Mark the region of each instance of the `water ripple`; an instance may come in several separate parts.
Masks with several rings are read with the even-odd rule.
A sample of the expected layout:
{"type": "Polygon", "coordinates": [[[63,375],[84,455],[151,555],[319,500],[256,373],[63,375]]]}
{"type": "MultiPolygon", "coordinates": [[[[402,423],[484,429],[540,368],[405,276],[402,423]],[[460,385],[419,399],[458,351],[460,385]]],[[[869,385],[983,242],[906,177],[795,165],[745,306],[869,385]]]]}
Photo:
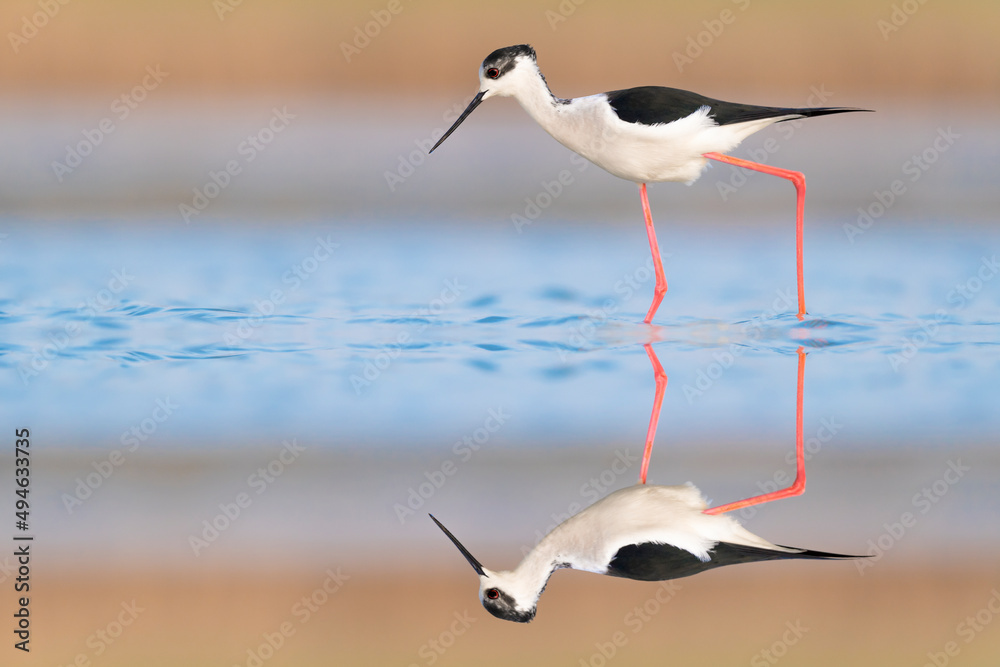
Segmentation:
{"type": "Polygon", "coordinates": [[[510,349],[509,347],[502,345],[495,344],[489,343],[479,343],[474,345],[481,349],[488,351],[494,352],[501,351],[505,351],[510,349]]]}
{"type": "MultiPolygon", "coordinates": [[[[722,320],[674,317],[649,326],[622,316],[598,317],[577,313],[535,316],[494,315],[475,317],[472,308],[496,302],[492,296],[449,312],[450,317],[417,317],[404,313],[360,314],[356,316],[286,314],[263,316],[247,310],[192,305],[174,306],[122,303],[98,314],[62,307],[41,307],[0,315],[2,365],[16,365],[35,355],[80,359],[111,358],[125,364],[214,359],[251,355],[296,353],[313,355],[325,350],[352,350],[360,354],[412,352],[424,355],[472,355],[471,362],[482,371],[495,372],[498,366],[475,355],[520,350],[555,351],[564,356],[651,343],[680,350],[736,348],[789,355],[801,345],[811,350],[873,350],[892,355],[909,346],[944,352],[960,345],[996,346],[1000,340],[1000,323],[985,320],[963,321],[959,313],[907,316],[891,313],[870,317],[841,314],[798,320],[792,313],[747,319],[722,320]],[[526,328],[540,335],[522,337],[526,328]]],[[[562,366],[545,370],[546,377],[562,378],[571,372],[562,366]]]]}

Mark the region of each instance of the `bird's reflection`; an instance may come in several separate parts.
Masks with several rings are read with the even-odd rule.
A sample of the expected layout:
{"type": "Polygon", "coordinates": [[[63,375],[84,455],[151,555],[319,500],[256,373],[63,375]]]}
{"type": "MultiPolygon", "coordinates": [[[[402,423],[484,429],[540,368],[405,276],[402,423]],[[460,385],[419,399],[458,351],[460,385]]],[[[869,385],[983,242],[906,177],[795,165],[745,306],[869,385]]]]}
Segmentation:
{"type": "Polygon", "coordinates": [[[435,517],[431,517],[461,552],[480,577],[479,600],[490,614],[505,620],[528,623],[535,617],[538,599],[555,569],[567,568],[646,581],[659,581],[689,576],[715,567],[766,560],[856,558],[851,556],[777,545],[747,531],[734,519],[724,514],[741,508],[801,494],[805,486],[802,415],[805,351],[798,349],[798,385],[796,409],[796,436],[797,472],[795,482],[788,488],[711,508],[697,488],[690,483],[678,486],[646,485],[646,479],[667,378],[651,344],[644,345],[654,371],[656,388],[638,484],[612,493],[558,525],[536,545],[513,571],[494,571],[483,566],[435,517]]]}
{"type": "Polygon", "coordinates": [[[660,416],[661,408],[667,382],[667,377],[661,364],[650,343],[645,343],[644,347],[654,371],[655,385],[654,400],[649,423],[640,471],[639,484],[645,484],[651,455],[660,416]]]}
{"type": "MultiPolygon", "coordinates": [[[[797,350],[798,361],[796,407],[796,477],[792,484],[786,488],[737,501],[705,510],[707,514],[721,514],[751,506],[784,498],[800,495],[804,492],[806,483],[803,430],[803,407],[806,352],[801,345],[797,350]]],[[[651,345],[647,342],[644,346],[653,367],[656,387],[654,399],[640,471],[639,484],[645,484],[666,385],[667,377],[651,345]]]]}

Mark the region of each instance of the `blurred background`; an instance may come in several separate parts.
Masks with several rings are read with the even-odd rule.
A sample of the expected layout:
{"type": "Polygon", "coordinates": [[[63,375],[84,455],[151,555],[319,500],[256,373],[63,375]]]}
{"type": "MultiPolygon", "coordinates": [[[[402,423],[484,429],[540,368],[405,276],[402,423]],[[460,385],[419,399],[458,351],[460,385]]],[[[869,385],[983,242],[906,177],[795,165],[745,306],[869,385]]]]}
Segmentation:
{"type": "Polygon", "coordinates": [[[7,0],[0,9],[5,44],[0,50],[0,353],[3,431],[0,572],[4,664],[297,665],[625,664],[994,665],[1000,648],[997,355],[1000,62],[995,36],[1000,5],[982,1],[794,3],[786,0],[721,0],[705,3],[583,1],[504,3],[208,0],[72,2],[7,0]],[[469,566],[424,515],[433,511],[488,568],[509,568],[552,526],[610,491],[634,483],[653,396],[653,374],[642,343],[652,343],[669,377],[650,483],[694,483],[718,504],[784,485],[793,471],[796,348],[807,348],[804,433],[810,453],[807,493],[742,515],[747,528],[777,543],[873,557],[860,563],[767,563],[716,571],[663,586],[563,571],[553,577],[530,626],[506,625],[480,608],[469,566]],[[530,42],[555,95],[571,97],[639,85],[667,85],[730,101],[783,106],[856,106],[877,111],[779,125],[748,139],[733,154],[805,172],[807,321],[794,320],[794,194],[782,181],[715,165],[695,185],[653,184],[649,192],[670,288],[654,326],[639,325],[653,291],[636,187],[574,159],[508,98],[485,103],[432,157],[425,153],[476,93],[478,65],[494,48],[530,42]],[[31,652],[14,650],[14,429],[31,432],[31,652]]]}

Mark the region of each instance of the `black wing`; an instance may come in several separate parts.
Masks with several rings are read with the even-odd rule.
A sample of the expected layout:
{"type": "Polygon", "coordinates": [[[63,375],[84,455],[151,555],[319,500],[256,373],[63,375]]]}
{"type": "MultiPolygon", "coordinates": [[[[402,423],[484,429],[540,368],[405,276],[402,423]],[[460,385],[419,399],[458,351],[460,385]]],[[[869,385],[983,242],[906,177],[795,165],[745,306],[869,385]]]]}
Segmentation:
{"type": "Polygon", "coordinates": [[[656,581],[680,578],[697,574],[706,570],[727,565],[769,560],[790,559],[834,559],[859,558],[854,556],[809,550],[793,552],[782,552],[756,547],[720,542],[710,551],[710,560],[704,562],[688,551],[668,544],[656,543],[646,543],[625,546],[618,550],[607,569],[607,575],[647,581],[656,581]]]}
{"type": "Polygon", "coordinates": [[[853,111],[867,111],[862,109],[837,107],[795,108],[769,107],[725,102],[684,90],[654,86],[646,86],[604,93],[619,119],[627,122],[648,125],[667,123],[689,116],[705,105],[710,108],[710,115],[718,125],[724,125],[789,115],[800,117],[816,116],[853,111]]]}

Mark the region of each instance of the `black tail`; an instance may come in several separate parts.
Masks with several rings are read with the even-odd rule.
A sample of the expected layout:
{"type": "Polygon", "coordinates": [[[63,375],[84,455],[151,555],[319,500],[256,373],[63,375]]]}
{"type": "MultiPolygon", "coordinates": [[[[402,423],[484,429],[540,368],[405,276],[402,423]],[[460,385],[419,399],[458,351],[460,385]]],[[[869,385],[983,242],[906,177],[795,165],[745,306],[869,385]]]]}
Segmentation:
{"type": "Polygon", "coordinates": [[[723,565],[770,560],[801,559],[851,559],[869,557],[849,555],[790,547],[779,545],[783,548],[794,549],[796,551],[786,552],[752,546],[721,542],[712,551],[711,559],[718,565],[723,565]]]}
{"type": "Polygon", "coordinates": [[[779,122],[805,117],[811,117],[850,112],[871,112],[872,110],[856,108],[838,107],[787,108],[779,107],[763,107],[747,105],[733,105],[728,108],[722,109],[714,116],[717,123],[721,125],[759,120],[784,116],[791,116],[783,119],[779,122]]]}

